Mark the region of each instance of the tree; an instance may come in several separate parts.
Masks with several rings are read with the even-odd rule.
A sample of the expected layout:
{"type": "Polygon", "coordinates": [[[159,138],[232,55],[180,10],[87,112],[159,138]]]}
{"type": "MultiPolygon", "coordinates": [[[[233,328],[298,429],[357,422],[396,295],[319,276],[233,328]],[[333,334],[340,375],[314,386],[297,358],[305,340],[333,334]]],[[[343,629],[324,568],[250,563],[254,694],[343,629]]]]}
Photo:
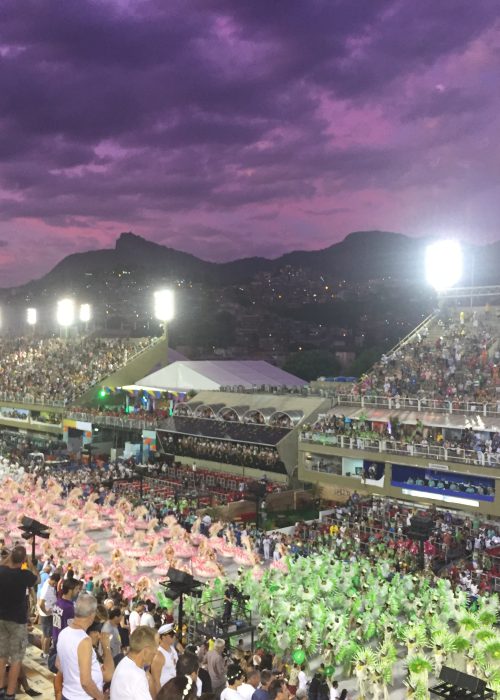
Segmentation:
{"type": "Polygon", "coordinates": [[[324,350],[308,350],[290,354],[286,359],[283,366],[284,370],[296,375],[305,380],[309,381],[317,379],[320,376],[334,376],[338,374],[340,369],[339,363],[335,356],[332,352],[324,350]]]}
{"type": "Polygon", "coordinates": [[[348,375],[358,377],[367,372],[374,364],[380,360],[382,353],[378,348],[374,347],[362,350],[357,356],[349,368],[348,375]]]}

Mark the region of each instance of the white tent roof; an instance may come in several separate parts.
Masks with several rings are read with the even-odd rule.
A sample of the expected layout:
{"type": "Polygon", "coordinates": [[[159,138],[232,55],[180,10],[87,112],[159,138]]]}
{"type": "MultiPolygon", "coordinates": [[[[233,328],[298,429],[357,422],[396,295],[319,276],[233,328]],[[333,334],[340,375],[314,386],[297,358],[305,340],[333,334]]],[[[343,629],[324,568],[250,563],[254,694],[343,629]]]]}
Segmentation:
{"type": "Polygon", "coordinates": [[[136,382],[137,386],[144,388],[152,388],[169,390],[218,390],[222,387],[241,387],[248,389],[265,385],[272,387],[286,386],[291,387],[305,386],[307,382],[276,367],[264,361],[177,361],[151,374],[136,382]]]}

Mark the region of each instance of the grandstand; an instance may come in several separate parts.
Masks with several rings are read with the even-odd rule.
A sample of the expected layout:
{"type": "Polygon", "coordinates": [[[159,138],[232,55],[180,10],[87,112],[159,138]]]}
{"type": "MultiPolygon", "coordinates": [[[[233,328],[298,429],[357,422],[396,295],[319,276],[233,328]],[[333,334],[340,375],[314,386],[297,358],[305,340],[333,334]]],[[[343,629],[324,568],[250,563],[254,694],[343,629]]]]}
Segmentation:
{"type": "Polygon", "coordinates": [[[303,397],[291,395],[243,394],[228,392],[202,391],[189,401],[176,407],[175,415],[159,423],[157,433],[158,442],[163,452],[174,454],[181,462],[195,459],[198,464],[216,469],[222,465],[227,469],[240,472],[243,466],[249,475],[260,476],[262,471],[285,477],[291,476],[297,467],[298,453],[298,433],[301,423],[306,420],[315,420],[318,415],[330,407],[331,402],[317,397],[303,397]]]}
{"type": "Polygon", "coordinates": [[[440,400],[454,403],[458,408],[467,404],[497,404],[500,387],[498,372],[500,353],[498,342],[500,335],[500,321],[495,310],[474,308],[451,311],[446,307],[430,318],[390,352],[383,355],[381,359],[362,380],[358,387],[359,395],[371,398],[379,396],[388,398],[415,399],[423,402],[440,400]]]}
{"type": "Polygon", "coordinates": [[[2,360],[0,371],[0,400],[21,403],[66,406],[82,399],[90,389],[117,373],[154,344],[155,339],[147,338],[132,339],[83,337],[67,338],[49,337],[45,338],[0,338],[0,356],[2,360]]]}
{"type": "Polygon", "coordinates": [[[498,370],[500,363],[500,322],[497,308],[460,308],[448,306],[433,314],[375,365],[348,393],[340,393],[334,400],[335,405],[314,423],[302,423],[299,451],[299,475],[302,480],[320,484],[330,497],[347,498],[353,490],[415,502],[476,511],[489,515],[500,515],[500,500],[496,487],[500,472],[500,402],[498,370]]]}

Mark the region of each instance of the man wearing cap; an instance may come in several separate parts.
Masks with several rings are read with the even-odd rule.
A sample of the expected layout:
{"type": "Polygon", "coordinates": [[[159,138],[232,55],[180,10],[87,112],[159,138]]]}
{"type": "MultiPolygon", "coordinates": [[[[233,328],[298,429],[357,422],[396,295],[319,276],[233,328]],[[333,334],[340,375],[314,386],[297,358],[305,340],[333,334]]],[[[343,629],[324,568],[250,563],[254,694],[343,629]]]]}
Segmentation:
{"type": "Polygon", "coordinates": [[[176,676],[176,666],[178,658],[177,652],[174,646],[175,631],[173,623],[168,623],[160,627],[158,631],[160,639],[160,643],[151,665],[151,673],[157,692],[172,678],[176,676]]]}

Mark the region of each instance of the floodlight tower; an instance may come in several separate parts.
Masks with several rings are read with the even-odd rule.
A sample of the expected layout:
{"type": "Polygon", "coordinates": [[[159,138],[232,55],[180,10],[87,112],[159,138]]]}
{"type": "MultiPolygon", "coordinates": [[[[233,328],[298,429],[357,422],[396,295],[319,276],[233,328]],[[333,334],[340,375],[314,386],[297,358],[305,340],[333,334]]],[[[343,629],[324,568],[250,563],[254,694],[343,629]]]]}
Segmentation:
{"type": "Polygon", "coordinates": [[[154,317],[162,323],[164,332],[163,336],[166,342],[166,347],[167,361],[168,359],[168,322],[174,318],[174,294],[172,290],[166,289],[159,290],[154,293],[154,317]]]}
{"type": "Polygon", "coordinates": [[[79,315],[79,321],[85,325],[85,332],[88,333],[88,326],[92,316],[92,312],[91,305],[87,303],[80,304],[79,315]]]}
{"type": "Polygon", "coordinates": [[[26,310],[26,321],[29,326],[31,326],[33,336],[35,333],[35,328],[37,321],[37,316],[38,316],[36,308],[31,307],[26,310]]]}
{"type": "Polygon", "coordinates": [[[452,240],[441,240],[429,245],[426,250],[425,259],[426,274],[427,282],[435,289],[438,294],[445,291],[456,284],[462,278],[463,266],[463,258],[462,249],[458,241],[452,240]]]}
{"type": "Polygon", "coordinates": [[[69,298],[65,298],[58,301],[57,306],[57,321],[61,328],[64,328],[65,332],[65,337],[68,338],[68,328],[74,323],[75,315],[75,305],[73,300],[69,298]]]}

